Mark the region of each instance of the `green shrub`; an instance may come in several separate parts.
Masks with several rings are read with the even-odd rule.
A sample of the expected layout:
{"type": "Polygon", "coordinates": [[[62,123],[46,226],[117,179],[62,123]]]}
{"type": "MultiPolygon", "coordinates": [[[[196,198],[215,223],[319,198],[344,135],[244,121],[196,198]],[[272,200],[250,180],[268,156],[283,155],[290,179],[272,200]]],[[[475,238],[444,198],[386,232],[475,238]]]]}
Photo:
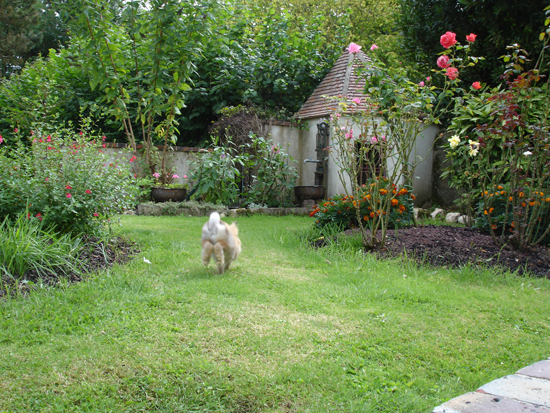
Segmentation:
{"type": "Polygon", "coordinates": [[[205,201],[217,204],[233,205],[241,201],[244,205],[255,204],[276,207],[291,204],[293,199],[293,189],[298,175],[295,168],[290,165],[293,160],[287,153],[278,146],[274,145],[272,140],[257,136],[251,133],[247,143],[237,149],[229,137],[225,145],[218,145],[219,137],[213,137],[213,149],[199,153],[198,159],[191,164],[191,180],[197,183],[195,197],[202,197],[205,201]]]}
{"type": "Polygon", "coordinates": [[[53,226],[56,231],[64,232],[98,234],[102,231],[113,215],[135,206],[138,189],[130,169],[135,158],[127,158],[123,156],[113,156],[105,153],[102,137],[91,132],[89,123],[85,123],[78,133],[69,128],[50,130],[47,125],[35,125],[33,134],[30,138],[30,145],[24,145],[20,140],[11,148],[0,148],[0,215],[15,219],[24,211],[28,211],[29,216],[42,220],[46,226],[53,226]]]}
{"type": "MultiPolygon", "coordinates": [[[[414,197],[406,187],[398,188],[394,183],[387,187],[394,188],[390,191],[385,189],[380,189],[377,193],[373,190],[377,187],[372,183],[360,186],[358,193],[360,197],[357,201],[354,197],[340,194],[318,204],[309,215],[316,218],[316,225],[320,227],[324,227],[328,225],[340,227],[342,229],[346,229],[358,227],[358,221],[355,206],[358,201],[360,204],[360,218],[365,222],[367,227],[370,221],[376,216],[381,214],[389,217],[388,224],[388,228],[398,228],[412,224],[413,210],[413,203],[414,197]],[[382,202],[378,201],[375,205],[388,205],[387,209],[383,211],[379,210],[374,210],[372,201],[373,197],[389,197],[389,202],[382,202]]],[[[389,184],[385,178],[381,179],[389,184]]]]}

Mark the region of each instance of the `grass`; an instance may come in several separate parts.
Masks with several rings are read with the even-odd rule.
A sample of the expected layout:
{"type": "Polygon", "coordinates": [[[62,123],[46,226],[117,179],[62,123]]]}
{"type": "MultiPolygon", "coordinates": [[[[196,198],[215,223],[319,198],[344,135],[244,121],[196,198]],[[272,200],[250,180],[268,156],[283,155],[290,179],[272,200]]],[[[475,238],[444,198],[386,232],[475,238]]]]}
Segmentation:
{"type": "Polygon", "coordinates": [[[76,258],[80,242],[78,238],[73,239],[68,235],[57,235],[52,228],[43,228],[41,221],[28,219],[27,214],[23,213],[15,222],[11,223],[7,216],[0,224],[0,290],[4,290],[3,278],[8,278],[17,282],[27,271],[33,270],[40,276],[50,276],[57,273],[66,274],[79,271],[78,264],[76,258]]]}
{"type": "Polygon", "coordinates": [[[27,297],[0,301],[0,411],[15,412],[330,412],[430,412],[436,405],[549,356],[550,314],[550,281],[467,267],[457,270],[418,267],[411,263],[378,260],[360,253],[360,239],[339,240],[320,250],[309,249],[303,239],[311,224],[311,218],[256,216],[238,218],[244,253],[225,275],[217,275],[213,266],[205,269],[200,263],[200,230],[205,218],[124,216],[122,234],[140,243],[143,254],[127,265],[110,269],[69,288],[40,290],[27,297]]]}

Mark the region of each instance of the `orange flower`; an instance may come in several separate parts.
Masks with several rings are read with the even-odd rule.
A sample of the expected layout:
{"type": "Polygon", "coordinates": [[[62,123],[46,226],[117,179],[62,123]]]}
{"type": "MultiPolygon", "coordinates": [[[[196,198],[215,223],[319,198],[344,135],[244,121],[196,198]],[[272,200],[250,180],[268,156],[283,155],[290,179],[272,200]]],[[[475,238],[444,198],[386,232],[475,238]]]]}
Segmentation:
{"type": "Polygon", "coordinates": [[[493,229],[497,229],[497,225],[493,224],[492,227],[493,229]]]}
{"type": "Polygon", "coordinates": [[[368,221],[369,219],[368,215],[365,215],[363,219],[364,221],[368,221]]]}
{"type": "Polygon", "coordinates": [[[400,205],[399,208],[399,210],[403,211],[407,208],[403,205],[400,205]]]}
{"type": "Polygon", "coordinates": [[[380,194],[385,195],[389,192],[385,189],[381,189],[380,192],[380,194]]]}
{"type": "Polygon", "coordinates": [[[375,217],[375,213],[373,212],[371,212],[370,215],[371,218],[374,218],[375,217]]]}
{"type": "Polygon", "coordinates": [[[498,190],[502,190],[503,188],[500,184],[497,188],[498,190]]]}
{"type": "Polygon", "coordinates": [[[520,198],[524,197],[524,193],[522,192],[520,192],[519,195],[520,198]]]}
{"type": "Polygon", "coordinates": [[[513,201],[513,197],[509,197],[509,201],[512,202],[513,201]]]}
{"type": "Polygon", "coordinates": [[[545,199],[545,202],[550,202],[550,197],[549,197],[545,199]]]}
{"type": "Polygon", "coordinates": [[[529,203],[530,206],[535,206],[535,201],[532,201],[530,202],[529,203]]]}
{"type": "Polygon", "coordinates": [[[484,215],[488,215],[488,211],[486,210],[484,210],[484,215]]]}
{"type": "Polygon", "coordinates": [[[522,207],[526,207],[526,203],[522,202],[521,205],[522,207]]]}
{"type": "Polygon", "coordinates": [[[505,195],[506,193],[506,191],[501,191],[500,193],[501,195],[505,195]]]}
{"type": "Polygon", "coordinates": [[[392,199],[391,202],[392,205],[395,206],[399,204],[399,201],[396,199],[392,199]]]}
{"type": "Polygon", "coordinates": [[[411,195],[411,199],[414,200],[417,198],[412,194],[411,195]]]}
{"type": "Polygon", "coordinates": [[[494,209],[492,206],[489,210],[489,213],[491,213],[495,210],[494,209]]]}

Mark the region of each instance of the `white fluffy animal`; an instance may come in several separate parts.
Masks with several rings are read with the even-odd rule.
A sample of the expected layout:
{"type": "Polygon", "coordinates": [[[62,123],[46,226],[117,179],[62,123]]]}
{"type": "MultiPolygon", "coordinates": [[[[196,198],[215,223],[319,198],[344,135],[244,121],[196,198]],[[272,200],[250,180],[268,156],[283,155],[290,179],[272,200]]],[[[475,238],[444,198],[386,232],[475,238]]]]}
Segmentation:
{"type": "Polygon", "coordinates": [[[237,259],[241,251],[241,242],[238,236],[238,230],[236,223],[228,224],[220,220],[220,216],[217,212],[213,212],[210,216],[209,221],[205,223],[202,229],[202,236],[201,240],[202,246],[202,262],[206,267],[209,263],[211,256],[216,263],[219,274],[223,274],[229,267],[232,262],[237,259]]]}

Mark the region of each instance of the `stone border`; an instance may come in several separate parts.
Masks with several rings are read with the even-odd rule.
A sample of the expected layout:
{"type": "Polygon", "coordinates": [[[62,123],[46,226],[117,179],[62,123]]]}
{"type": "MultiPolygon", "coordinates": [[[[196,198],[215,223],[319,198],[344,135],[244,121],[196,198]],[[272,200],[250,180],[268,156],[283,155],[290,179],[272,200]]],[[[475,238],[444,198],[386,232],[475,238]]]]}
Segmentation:
{"type": "Polygon", "coordinates": [[[519,370],[515,374],[509,375],[486,384],[475,391],[455,398],[435,408],[432,413],[531,413],[550,413],[550,359],[543,360],[519,370]]]}
{"type": "Polygon", "coordinates": [[[312,211],[311,207],[279,208],[257,208],[247,209],[243,208],[235,209],[230,209],[223,207],[216,209],[203,208],[183,207],[178,207],[171,203],[161,203],[153,205],[147,204],[140,204],[137,208],[137,215],[156,216],[176,216],[180,215],[201,217],[208,216],[215,211],[219,212],[221,216],[233,217],[253,215],[258,214],[276,216],[296,215],[303,216],[308,215],[312,211]]]}

